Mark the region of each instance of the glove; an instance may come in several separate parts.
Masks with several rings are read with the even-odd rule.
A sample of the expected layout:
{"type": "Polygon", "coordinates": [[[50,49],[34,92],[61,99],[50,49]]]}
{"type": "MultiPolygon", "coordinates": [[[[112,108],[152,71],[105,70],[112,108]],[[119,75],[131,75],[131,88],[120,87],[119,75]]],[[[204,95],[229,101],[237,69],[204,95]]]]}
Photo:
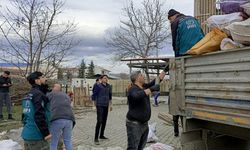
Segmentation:
{"type": "Polygon", "coordinates": [[[149,88],[151,92],[158,91],[160,90],[160,85],[158,84],[154,84],[156,85],[152,86],[149,88]]]}
{"type": "Polygon", "coordinates": [[[169,65],[165,66],[165,68],[163,70],[165,73],[169,71],[169,65]]]}

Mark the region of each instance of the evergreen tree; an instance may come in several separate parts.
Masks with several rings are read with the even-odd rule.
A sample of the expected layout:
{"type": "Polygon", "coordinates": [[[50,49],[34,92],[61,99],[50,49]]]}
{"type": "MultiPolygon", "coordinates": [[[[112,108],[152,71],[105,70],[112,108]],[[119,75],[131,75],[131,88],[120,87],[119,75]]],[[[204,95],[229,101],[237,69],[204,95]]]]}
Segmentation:
{"type": "Polygon", "coordinates": [[[58,68],[58,72],[57,77],[58,80],[62,80],[63,78],[63,69],[62,68],[58,68]]]}
{"type": "Polygon", "coordinates": [[[94,69],[94,64],[92,60],[88,67],[87,79],[88,78],[93,78],[95,74],[94,69]]]}
{"type": "Polygon", "coordinates": [[[78,77],[81,78],[85,78],[85,69],[87,69],[84,59],[82,59],[79,70],[79,74],[78,77]]]}

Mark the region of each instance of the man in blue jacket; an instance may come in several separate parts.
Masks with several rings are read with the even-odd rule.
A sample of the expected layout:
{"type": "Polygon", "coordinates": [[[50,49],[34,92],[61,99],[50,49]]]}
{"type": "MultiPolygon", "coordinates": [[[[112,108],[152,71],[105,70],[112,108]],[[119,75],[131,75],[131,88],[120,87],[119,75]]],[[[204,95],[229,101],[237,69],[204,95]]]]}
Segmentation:
{"type": "MultiPolygon", "coordinates": [[[[172,42],[173,49],[175,53],[175,57],[179,57],[185,55],[187,51],[191,48],[203,38],[204,36],[203,32],[198,21],[193,17],[184,15],[177,11],[173,9],[170,9],[168,13],[168,18],[171,24],[172,42]]],[[[174,129],[174,135],[177,136],[179,135],[178,122],[180,116],[178,115],[180,114],[175,114],[177,115],[173,115],[174,129]]]]}
{"type": "Polygon", "coordinates": [[[99,142],[98,138],[103,139],[108,139],[108,138],[104,136],[104,130],[105,130],[108,113],[109,105],[110,107],[110,112],[112,109],[111,105],[112,95],[112,90],[111,85],[108,84],[108,77],[107,75],[103,75],[100,77],[101,83],[96,85],[93,92],[92,99],[94,102],[95,107],[96,105],[97,115],[97,121],[95,131],[95,137],[94,141],[96,145],[99,145],[99,142]],[[101,132],[100,130],[101,127],[101,132]]]}
{"type": "Polygon", "coordinates": [[[22,135],[21,135],[24,140],[24,149],[27,150],[49,150],[49,144],[47,140],[51,138],[51,135],[49,131],[49,114],[50,116],[49,107],[49,102],[46,96],[43,92],[43,88],[42,85],[44,85],[46,81],[46,77],[40,72],[36,71],[32,73],[27,77],[28,82],[30,83],[32,87],[27,97],[23,99],[22,104],[23,111],[22,118],[23,126],[22,135]]]}

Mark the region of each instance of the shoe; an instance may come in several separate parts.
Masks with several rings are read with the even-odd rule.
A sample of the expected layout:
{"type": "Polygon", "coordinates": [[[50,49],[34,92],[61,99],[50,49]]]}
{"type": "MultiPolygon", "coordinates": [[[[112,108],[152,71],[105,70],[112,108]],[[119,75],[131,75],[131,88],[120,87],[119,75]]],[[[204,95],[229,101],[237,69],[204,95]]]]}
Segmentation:
{"type": "Polygon", "coordinates": [[[174,136],[177,137],[179,136],[179,133],[174,133],[174,136]]]}
{"type": "Polygon", "coordinates": [[[99,140],[97,139],[94,140],[95,145],[100,145],[99,140]]]}
{"type": "Polygon", "coordinates": [[[14,117],[13,119],[12,114],[9,114],[8,117],[9,120],[14,120],[14,117]]]}
{"type": "Polygon", "coordinates": [[[107,140],[108,138],[104,136],[100,136],[100,140],[101,139],[107,140]]]}

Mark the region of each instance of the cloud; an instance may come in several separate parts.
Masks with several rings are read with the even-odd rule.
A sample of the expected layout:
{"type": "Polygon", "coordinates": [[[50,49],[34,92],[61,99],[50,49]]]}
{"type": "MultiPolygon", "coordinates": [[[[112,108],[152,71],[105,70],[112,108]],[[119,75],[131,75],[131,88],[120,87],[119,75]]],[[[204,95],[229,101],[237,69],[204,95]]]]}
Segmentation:
{"type": "MultiPolygon", "coordinates": [[[[106,46],[104,41],[105,31],[109,28],[119,26],[120,20],[123,17],[121,9],[125,6],[126,0],[86,0],[82,1],[76,0],[66,0],[64,9],[63,13],[57,18],[62,21],[73,20],[78,24],[78,30],[77,37],[80,41],[79,45],[78,45],[72,49],[72,53],[67,57],[70,61],[66,64],[67,66],[74,65],[72,66],[79,65],[83,57],[89,63],[92,59],[95,64],[101,66],[110,70],[113,72],[128,72],[128,68],[125,63],[111,61],[114,56],[106,46]]],[[[193,15],[194,0],[170,0],[166,2],[168,6],[166,9],[173,8],[185,14],[189,15],[193,15]]],[[[166,56],[173,55],[172,47],[169,42],[164,49],[159,51],[160,56],[166,56]]],[[[8,3],[9,0],[1,0],[1,5],[9,4],[8,3]]],[[[134,0],[138,3],[139,3],[139,0],[134,0]]]]}

